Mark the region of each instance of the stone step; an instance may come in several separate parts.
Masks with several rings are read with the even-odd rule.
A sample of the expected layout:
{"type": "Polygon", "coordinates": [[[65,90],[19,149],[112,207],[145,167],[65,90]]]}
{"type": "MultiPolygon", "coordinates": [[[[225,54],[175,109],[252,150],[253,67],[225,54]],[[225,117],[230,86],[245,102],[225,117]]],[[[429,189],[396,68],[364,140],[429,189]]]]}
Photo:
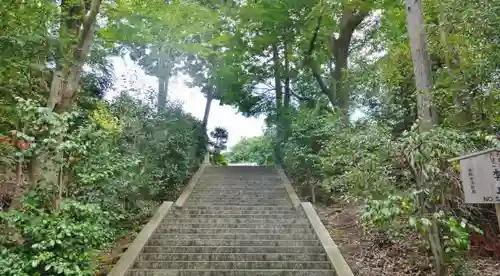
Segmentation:
{"type": "Polygon", "coordinates": [[[256,197],[275,197],[276,199],[289,197],[286,191],[263,191],[257,192],[246,190],[237,190],[233,191],[193,191],[189,197],[219,197],[226,196],[237,197],[241,196],[256,197]]]}
{"type": "Polygon", "coordinates": [[[336,276],[335,272],[332,270],[263,270],[196,270],[198,269],[190,270],[139,270],[131,269],[127,274],[127,276],[336,276]]]}
{"type": "Polygon", "coordinates": [[[202,262],[180,261],[143,261],[141,262],[136,262],[133,268],[140,269],[331,269],[331,266],[329,262],[317,262],[313,261],[305,262],[281,261],[274,261],[270,262],[266,261],[208,261],[202,262]]]}
{"type": "Polygon", "coordinates": [[[200,214],[178,213],[174,212],[166,216],[167,221],[168,220],[180,218],[188,219],[209,218],[215,219],[220,218],[248,219],[252,218],[261,219],[305,219],[301,215],[296,213],[282,214],[254,214],[256,213],[250,214],[200,214]]]}
{"type": "Polygon", "coordinates": [[[237,177],[239,176],[233,177],[224,177],[216,176],[212,177],[204,176],[199,179],[198,183],[205,184],[210,184],[233,185],[241,185],[245,184],[262,185],[269,185],[278,184],[282,183],[282,180],[273,176],[267,175],[268,176],[256,177],[251,177],[245,176],[237,177]]]}
{"type": "Polygon", "coordinates": [[[221,233],[215,234],[210,234],[200,233],[192,234],[178,233],[174,234],[160,233],[156,233],[150,238],[155,239],[172,239],[181,240],[204,239],[229,239],[240,240],[244,239],[255,240],[313,240],[317,238],[313,233],[307,234],[302,233],[300,234],[289,234],[285,233],[275,234],[250,234],[246,233],[228,234],[221,233]]]}
{"type": "Polygon", "coordinates": [[[199,254],[187,253],[170,253],[166,254],[150,253],[143,253],[139,256],[138,261],[304,261],[328,261],[328,258],[326,254],[311,254],[289,253],[203,253],[199,254]]]}
{"type": "Polygon", "coordinates": [[[204,187],[208,186],[212,186],[216,188],[227,188],[233,186],[249,186],[256,187],[260,186],[269,187],[284,187],[282,180],[275,180],[267,178],[268,179],[251,179],[253,180],[245,179],[202,179],[197,182],[196,188],[204,187]]]}
{"type": "Polygon", "coordinates": [[[235,187],[231,187],[225,186],[223,187],[218,185],[217,188],[215,186],[213,187],[208,186],[195,188],[192,193],[199,193],[197,192],[204,193],[214,192],[217,193],[235,193],[239,192],[260,193],[269,193],[273,192],[280,193],[286,192],[286,191],[283,186],[261,187],[251,186],[235,187]]]}
{"type": "Polygon", "coordinates": [[[184,210],[189,211],[194,210],[198,211],[199,210],[232,210],[230,211],[239,210],[243,210],[247,211],[252,210],[264,210],[269,211],[276,212],[284,210],[289,211],[293,210],[293,211],[297,210],[292,207],[294,206],[263,206],[259,205],[247,206],[240,206],[236,205],[230,206],[219,206],[206,204],[202,204],[202,205],[177,208],[177,210],[184,210]]]}
{"type": "Polygon", "coordinates": [[[229,205],[240,206],[253,206],[257,204],[258,204],[264,207],[265,206],[273,207],[276,206],[292,206],[290,201],[275,201],[271,200],[258,202],[259,201],[244,201],[240,200],[228,201],[206,202],[201,200],[197,201],[199,200],[192,201],[188,199],[186,203],[186,206],[190,207],[191,206],[196,206],[200,204],[201,203],[209,203],[213,206],[225,206],[229,205]]]}
{"type": "Polygon", "coordinates": [[[197,228],[209,227],[216,228],[231,228],[235,229],[248,228],[252,228],[256,229],[263,228],[272,228],[276,231],[284,232],[291,228],[312,228],[309,224],[303,223],[305,224],[291,223],[267,223],[269,224],[253,222],[255,223],[211,223],[213,224],[205,223],[197,223],[187,222],[185,223],[180,223],[160,224],[159,229],[164,229],[169,230],[174,229],[197,228]]]}
{"type": "Polygon", "coordinates": [[[209,253],[266,253],[264,254],[273,253],[292,253],[315,254],[321,254],[325,253],[323,246],[272,246],[268,245],[264,246],[248,246],[244,247],[240,246],[154,246],[148,245],[143,248],[143,253],[190,253],[194,254],[209,253]]]}
{"type": "MultiPolygon", "coordinates": [[[[216,234],[230,235],[237,234],[274,234],[272,235],[287,234],[300,235],[304,234],[309,235],[315,235],[314,229],[307,227],[293,227],[284,229],[282,228],[270,228],[268,227],[256,228],[200,228],[176,228],[172,227],[170,228],[160,228],[156,230],[156,233],[163,234],[216,234]]],[[[207,227],[207,225],[203,226],[207,227]]]]}
{"type": "Polygon", "coordinates": [[[224,192],[243,192],[241,191],[248,192],[260,193],[277,192],[286,192],[286,191],[283,186],[276,186],[262,187],[250,186],[234,187],[230,187],[227,185],[223,187],[218,185],[218,188],[209,186],[196,188],[193,190],[193,194],[195,192],[215,192],[219,193],[224,192]]]}
{"type": "Polygon", "coordinates": [[[225,192],[213,194],[215,193],[210,194],[206,193],[192,193],[189,198],[207,198],[205,199],[214,198],[238,197],[254,198],[256,199],[261,198],[263,198],[286,199],[287,195],[285,191],[278,193],[252,193],[244,191],[240,191],[242,192],[232,193],[223,193],[225,192]]]}
{"type": "Polygon", "coordinates": [[[187,199],[192,200],[199,200],[203,201],[203,200],[208,202],[216,200],[216,201],[237,202],[244,200],[245,201],[253,201],[257,203],[256,205],[260,205],[259,203],[263,201],[273,201],[280,202],[274,205],[279,205],[279,203],[288,202],[289,200],[288,195],[284,193],[281,195],[269,195],[257,196],[243,193],[238,195],[192,195],[187,199]]]}
{"type": "Polygon", "coordinates": [[[332,270],[280,270],[275,269],[273,270],[214,270],[201,270],[197,269],[187,270],[172,270],[168,269],[154,270],[155,269],[148,270],[144,270],[132,269],[128,271],[127,276],[336,276],[336,273],[332,270]]]}
{"type": "Polygon", "coordinates": [[[227,191],[229,192],[234,191],[238,191],[243,190],[259,192],[266,191],[281,191],[285,190],[285,186],[281,184],[271,185],[267,185],[265,190],[260,189],[254,185],[249,186],[250,185],[243,185],[249,187],[245,189],[244,189],[237,187],[232,187],[222,186],[218,184],[208,184],[200,185],[202,184],[197,184],[194,189],[194,191],[227,191]]]}
{"type": "Polygon", "coordinates": [[[237,196],[235,197],[223,197],[225,198],[215,197],[212,198],[208,197],[188,197],[187,201],[198,202],[204,204],[212,204],[212,202],[223,202],[229,205],[241,205],[241,203],[245,203],[247,205],[257,205],[268,204],[263,206],[271,205],[279,206],[290,203],[289,199],[285,197],[275,198],[257,198],[241,196],[237,196]]]}
{"type": "Polygon", "coordinates": [[[214,224],[210,225],[206,223],[199,224],[193,223],[188,223],[182,224],[176,223],[178,224],[160,224],[159,229],[173,229],[196,228],[201,228],[205,227],[210,226],[214,228],[231,228],[235,229],[246,228],[252,228],[256,229],[265,228],[272,228],[283,232],[290,228],[304,228],[309,227],[310,229],[310,224],[295,224],[285,223],[281,224],[275,223],[270,224],[254,223],[238,223],[226,224],[228,223],[222,224],[214,224]]]}
{"type": "Polygon", "coordinates": [[[227,195],[229,196],[199,196],[189,197],[188,200],[192,202],[202,202],[207,203],[218,202],[216,203],[223,202],[246,202],[244,203],[252,202],[257,204],[266,203],[273,203],[274,205],[287,204],[291,202],[284,195],[279,197],[255,197],[243,195],[239,196],[233,196],[227,195]]]}
{"type": "Polygon", "coordinates": [[[251,181],[224,181],[218,180],[220,181],[199,181],[195,187],[195,189],[201,188],[204,189],[246,189],[244,188],[251,189],[258,189],[262,190],[269,189],[285,188],[282,182],[273,182],[251,181]]]}
{"type": "Polygon", "coordinates": [[[195,218],[183,218],[165,219],[162,224],[221,224],[250,224],[254,223],[271,224],[309,224],[308,220],[305,218],[297,218],[299,217],[277,219],[271,218],[269,219],[257,217],[251,217],[247,216],[242,218],[225,217],[213,218],[205,218],[201,217],[195,218]]]}
{"type": "Polygon", "coordinates": [[[243,195],[259,197],[260,196],[267,196],[271,195],[278,196],[288,196],[286,191],[284,190],[259,191],[252,190],[248,190],[240,189],[242,190],[222,191],[215,191],[211,190],[211,191],[206,190],[200,191],[193,191],[190,196],[226,196],[224,195],[231,196],[238,196],[243,195]]]}
{"type": "Polygon", "coordinates": [[[192,196],[209,196],[240,195],[245,195],[258,197],[265,196],[280,196],[287,195],[285,190],[262,191],[255,191],[242,189],[240,190],[236,190],[231,191],[193,191],[191,195],[192,196]]]}
{"type": "Polygon", "coordinates": [[[170,212],[167,216],[195,215],[232,215],[236,216],[245,215],[272,215],[276,216],[291,215],[297,215],[301,216],[303,214],[299,211],[291,210],[282,210],[278,211],[266,210],[234,210],[230,209],[222,210],[184,210],[178,209],[173,212],[170,212]]]}
{"type": "Polygon", "coordinates": [[[147,244],[149,246],[196,246],[194,247],[203,246],[238,246],[242,247],[255,246],[319,246],[322,244],[317,240],[251,240],[244,240],[222,239],[203,239],[181,240],[154,239],[150,239],[147,244]]]}

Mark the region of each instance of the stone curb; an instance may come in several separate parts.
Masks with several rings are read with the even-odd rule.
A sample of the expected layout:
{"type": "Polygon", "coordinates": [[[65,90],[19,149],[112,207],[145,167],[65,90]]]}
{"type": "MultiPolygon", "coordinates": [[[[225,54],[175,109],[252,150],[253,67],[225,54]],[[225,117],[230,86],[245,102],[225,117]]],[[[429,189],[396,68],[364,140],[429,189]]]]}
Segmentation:
{"type": "Polygon", "coordinates": [[[175,203],[176,208],[177,207],[182,207],[187,199],[190,195],[195,187],[208,164],[204,163],[202,164],[201,164],[199,168],[192,178],[190,180],[188,184],[184,190],[175,203]]]}
{"type": "Polygon", "coordinates": [[[283,184],[290,199],[294,208],[298,208],[300,206],[301,202],[293,187],[290,182],[283,169],[281,166],[276,166],[276,168],[278,172],[283,184]]]}
{"type": "Polygon", "coordinates": [[[343,257],[340,251],[335,243],[331,238],[327,230],[321,221],[314,208],[311,203],[307,202],[302,202],[301,205],[314,230],[326,252],[329,260],[333,266],[335,271],[338,276],[354,276],[352,271],[343,257]]]}
{"type": "Polygon", "coordinates": [[[172,206],[173,202],[167,201],[163,202],[154,215],[144,227],[126,251],[120,258],[117,264],[113,266],[112,270],[106,276],[124,276],[128,270],[132,267],[135,261],[141,252],[146,243],[148,242],[152,235],[163,220],[172,206]]]}

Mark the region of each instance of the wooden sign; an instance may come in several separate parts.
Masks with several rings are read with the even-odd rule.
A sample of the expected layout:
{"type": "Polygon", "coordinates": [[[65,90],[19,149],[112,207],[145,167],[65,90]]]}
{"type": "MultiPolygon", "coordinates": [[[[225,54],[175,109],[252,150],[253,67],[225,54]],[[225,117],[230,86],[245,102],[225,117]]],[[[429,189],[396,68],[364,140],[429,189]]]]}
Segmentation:
{"type": "Polygon", "coordinates": [[[460,164],[460,172],[464,195],[464,199],[466,203],[491,203],[500,204],[500,149],[495,148],[462,156],[457,158],[452,159],[449,161],[455,161],[459,160],[460,164]]]}

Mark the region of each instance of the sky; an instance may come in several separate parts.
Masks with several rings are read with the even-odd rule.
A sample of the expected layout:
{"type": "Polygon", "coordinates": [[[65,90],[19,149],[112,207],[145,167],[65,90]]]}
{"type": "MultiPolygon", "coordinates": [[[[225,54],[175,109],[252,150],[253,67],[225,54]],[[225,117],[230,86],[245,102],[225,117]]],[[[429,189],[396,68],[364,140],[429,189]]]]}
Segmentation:
{"type": "MultiPolygon", "coordinates": [[[[264,127],[264,117],[254,118],[247,118],[238,113],[237,109],[229,106],[221,106],[217,100],[213,100],[211,106],[208,123],[208,129],[211,130],[218,126],[226,128],[229,134],[228,145],[229,149],[237,143],[242,137],[250,137],[262,135],[264,127]]],[[[157,77],[148,76],[141,68],[128,58],[114,57],[111,58],[115,71],[116,82],[114,91],[107,92],[105,98],[110,99],[117,95],[117,92],[126,87],[130,87],[144,89],[150,88],[157,92],[158,82],[157,77]]],[[[188,77],[180,75],[173,78],[169,83],[168,100],[178,101],[182,103],[185,111],[202,120],[206,103],[206,99],[199,88],[189,88],[184,84],[188,77]]]]}

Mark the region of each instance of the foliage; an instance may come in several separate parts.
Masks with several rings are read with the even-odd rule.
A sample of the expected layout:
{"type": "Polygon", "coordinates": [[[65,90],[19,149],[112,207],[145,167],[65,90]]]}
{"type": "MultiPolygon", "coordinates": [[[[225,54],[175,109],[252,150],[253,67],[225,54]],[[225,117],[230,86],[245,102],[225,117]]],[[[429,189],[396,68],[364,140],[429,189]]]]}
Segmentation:
{"type": "Polygon", "coordinates": [[[441,127],[425,132],[420,132],[416,124],[410,130],[397,137],[392,136],[391,128],[381,122],[359,121],[350,129],[343,128],[334,120],[322,120],[320,116],[308,122],[309,111],[294,120],[293,131],[286,152],[289,174],[296,181],[303,184],[320,183],[322,188],[321,194],[327,193],[333,196],[340,196],[347,200],[357,200],[364,203],[363,221],[384,231],[395,240],[409,231],[415,231],[423,235],[430,230],[432,220],[436,221],[446,260],[449,264],[460,263],[456,258],[464,258],[464,252],[468,250],[468,239],[470,231],[479,231],[470,220],[473,219],[471,212],[461,199],[461,191],[457,172],[446,160],[471,150],[489,147],[496,141],[489,136],[479,133],[466,134],[452,129],[441,127]],[[416,176],[422,173],[427,181],[425,186],[416,186],[416,176]],[[422,206],[427,206],[429,212],[422,213],[422,206]]]}
{"type": "Polygon", "coordinates": [[[109,244],[118,234],[129,231],[149,217],[152,208],[164,199],[173,199],[190,176],[196,169],[205,151],[206,138],[203,134],[200,122],[183,112],[179,105],[171,102],[162,114],[157,114],[150,106],[123,93],[110,103],[98,102],[95,110],[58,114],[36,105],[36,102],[19,99],[18,106],[20,125],[29,132],[15,132],[17,137],[30,141],[36,141],[29,150],[18,152],[22,156],[43,153],[46,157],[53,156],[55,164],[61,164],[64,168],[66,182],[54,183],[51,178],[47,178],[27,194],[22,206],[23,212],[13,210],[2,215],[4,225],[14,233],[19,233],[22,242],[3,240],[2,259],[14,265],[1,265],[6,268],[12,268],[4,275],[36,275],[43,272],[67,275],[92,275],[95,254],[109,244]],[[59,256],[68,256],[63,259],[59,256]]]}
{"type": "Polygon", "coordinates": [[[214,165],[227,166],[228,166],[228,163],[226,159],[224,154],[214,154],[212,157],[212,162],[214,165]]]}
{"type": "Polygon", "coordinates": [[[216,153],[220,153],[220,151],[225,150],[227,147],[227,142],[229,137],[228,133],[226,129],[222,127],[217,127],[212,131],[210,132],[210,136],[215,140],[210,142],[214,148],[216,153]]]}
{"type": "Polygon", "coordinates": [[[0,213],[0,217],[12,231],[19,233],[18,240],[4,241],[1,246],[0,257],[1,266],[0,271],[3,275],[94,275],[92,264],[93,260],[99,249],[109,244],[116,234],[112,226],[113,221],[117,219],[108,212],[101,209],[97,204],[85,204],[72,200],[62,201],[60,210],[57,214],[47,212],[37,204],[38,199],[31,196],[26,201],[31,201],[36,205],[24,204],[24,212],[14,211],[6,213],[0,213]]]}
{"type": "Polygon", "coordinates": [[[259,165],[269,165],[273,164],[272,145],[272,141],[270,137],[266,136],[259,136],[255,137],[247,138],[242,138],[238,143],[233,146],[227,154],[227,158],[230,163],[255,163],[259,165]]]}
{"type": "Polygon", "coordinates": [[[2,214],[2,225],[18,236],[19,240],[2,239],[1,271],[8,275],[42,275],[44,270],[65,275],[90,274],[93,252],[106,246],[120,232],[129,231],[144,220],[160,200],[174,198],[185,181],[194,171],[204,155],[208,138],[203,124],[183,111],[178,104],[166,101],[169,79],[180,70],[190,75],[189,86],[198,86],[209,102],[213,98],[234,106],[245,115],[265,114],[268,128],[263,136],[243,139],[227,155],[222,155],[228,136],[221,128],[213,132],[215,154],[210,160],[223,166],[228,162],[253,162],[263,165],[280,163],[297,185],[312,187],[311,192],[326,198],[338,197],[363,203],[365,224],[385,230],[395,237],[414,231],[423,235],[422,240],[431,250],[442,249],[448,263],[461,263],[469,231],[475,231],[476,220],[462,200],[456,164],[448,164],[448,158],[500,144],[493,134],[500,131],[499,48],[500,5],[496,2],[426,0],[423,4],[434,85],[431,95],[439,117],[434,127],[424,131],[418,128],[417,92],[403,4],[398,1],[283,0],[239,1],[54,1],[7,1],[0,10],[2,35],[0,39],[0,166],[6,187],[14,187],[14,192],[2,193],[2,211],[10,206],[10,211],[2,214]],[[104,93],[113,88],[114,78],[108,57],[116,54],[129,56],[149,74],[160,79],[155,104],[133,98],[130,94],[146,95],[152,91],[122,91],[110,102],[102,100],[104,93]],[[348,119],[356,111],[363,111],[365,117],[357,121],[348,119]],[[68,233],[68,239],[53,239],[49,233],[68,233]]]}

